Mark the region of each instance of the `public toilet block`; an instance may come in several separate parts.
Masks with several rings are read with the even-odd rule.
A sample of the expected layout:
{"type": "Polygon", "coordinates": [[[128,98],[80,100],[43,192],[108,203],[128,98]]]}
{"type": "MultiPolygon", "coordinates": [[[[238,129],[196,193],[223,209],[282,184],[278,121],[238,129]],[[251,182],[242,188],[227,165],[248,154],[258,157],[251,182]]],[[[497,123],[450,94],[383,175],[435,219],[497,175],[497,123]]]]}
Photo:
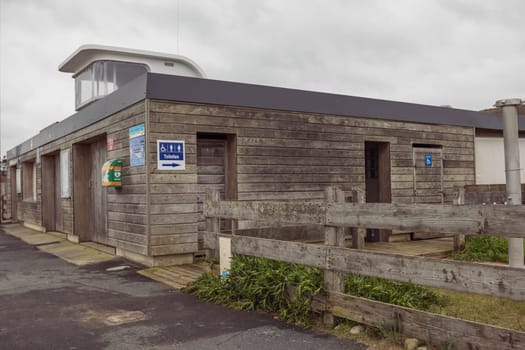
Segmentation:
{"type": "MultiPolygon", "coordinates": [[[[181,56],[103,46],[87,45],[78,49],[59,67],[60,71],[74,74],[76,113],[49,127],[7,152],[11,218],[35,229],[64,232],[74,242],[92,241],[114,247],[117,254],[150,266],[190,263],[202,253],[199,246],[199,232],[206,228],[201,208],[205,191],[209,186],[220,191],[222,198],[236,200],[320,200],[326,186],[336,185],[348,192],[357,187],[365,191],[366,202],[423,203],[452,203],[457,187],[475,183],[475,129],[501,130],[501,124],[485,113],[457,109],[207,79],[202,69],[192,61],[181,56]]],[[[414,233],[371,230],[366,234],[369,241],[409,240],[414,233]]],[[[238,222],[239,229],[250,229],[250,222],[238,222]]],[[[223,229],[228,230],[228,222],[224,222],[223,229]]]]}

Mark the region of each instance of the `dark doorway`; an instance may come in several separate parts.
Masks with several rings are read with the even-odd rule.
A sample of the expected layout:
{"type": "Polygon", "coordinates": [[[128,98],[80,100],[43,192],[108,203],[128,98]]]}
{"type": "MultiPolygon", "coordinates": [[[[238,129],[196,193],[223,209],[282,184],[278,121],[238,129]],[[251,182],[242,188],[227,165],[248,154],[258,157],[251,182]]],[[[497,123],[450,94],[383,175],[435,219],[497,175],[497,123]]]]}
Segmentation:
{"type": "Polygon", "coordinates": [[[56,154],[43,156],[41,160],[42,174],[41,180],[42,182],[42,215],[43,225],[47,231],[63,231],[60,189],[60,163],[58,154],[56,154]]]}
{"type": "Polygon", "coordinates": [[[91,142],[78,144],[73,145],[73,184],[74,206],[74,223],[75,233],[81,241],[93,241],[104,244],[108,244],[107,223],[106,196],[106,190],[102,185],[102,177],[101,170],[103,165],[106,160],[106,136],[92,140],[91,142]]]}
{"type": "MultiPolygon", "coordinates": [[[[365,197],[367,203],[391,203],[390,150],[390,144],[387,142],[365,142],[365,197]]],[[[372,229],[367,229],[366,242],[388,241],[391,231],[389,230],[372,229]]]]}
{"type": "Polygon", "coordinates": [[[17,189],[17,185],[16,166],[14,166],[10,168],[10,186],[11,208],[11,218],[13,222],[19,221],[18,220],[17,206],[18,198],[17,189]]]}
{"type": "MultiPolygon", "coordinates": [[[[218,190],[221,195],[221,199],[237,199],[237,168],[236,135],[230,134],[197,133],[197,181],[199,185],[199,209],[202,213],[202,201],[207,188],[212,188],[218,190]]],[[[230,231],[235,223],[231,220],[221,220],[221,231],[230,231]]],[[[203,216],[199,218],[199,231],[205,230],[205,222],[203,216]]]]}

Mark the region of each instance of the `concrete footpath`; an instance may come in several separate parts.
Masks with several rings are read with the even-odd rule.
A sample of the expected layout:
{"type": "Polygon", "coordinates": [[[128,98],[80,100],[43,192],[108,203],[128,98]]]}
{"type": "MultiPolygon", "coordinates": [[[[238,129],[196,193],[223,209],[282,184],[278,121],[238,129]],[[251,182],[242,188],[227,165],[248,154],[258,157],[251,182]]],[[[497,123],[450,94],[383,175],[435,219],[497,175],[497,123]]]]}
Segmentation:
{"type": "Polygon", "coordinates": [[[273,350],[314,349],[364,349],[364,346],[351,341],[298,328],[276,320],[270,315],[252,312],[237,312],[221,306],[203,302],[191,296],[136,274],[141,267],[119,258],[112,258],[80,266],[74,265],[44,251],[46,245],[57,244],[44,239],[30,244],[7,234],[0,228],[0,349],[199,349],[269,349],[273,350]]]}

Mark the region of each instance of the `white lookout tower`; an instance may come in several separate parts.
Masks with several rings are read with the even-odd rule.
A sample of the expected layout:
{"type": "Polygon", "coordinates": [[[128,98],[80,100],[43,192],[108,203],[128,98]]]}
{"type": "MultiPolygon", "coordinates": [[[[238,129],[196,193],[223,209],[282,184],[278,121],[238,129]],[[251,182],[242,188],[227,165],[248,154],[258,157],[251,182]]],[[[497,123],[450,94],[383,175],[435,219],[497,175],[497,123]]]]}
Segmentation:
{"type": "Polygon", "coordinates": [[[147,72],[205,78],[205,73],[196,63],[183,56],[147,51],[99,45],[82,45],[59,66],[59,71],[63,72],[72,73],[75,80],[75,108],[78,110],[90,103],[103,97],[115,91],[122,86],[147,72]]]}

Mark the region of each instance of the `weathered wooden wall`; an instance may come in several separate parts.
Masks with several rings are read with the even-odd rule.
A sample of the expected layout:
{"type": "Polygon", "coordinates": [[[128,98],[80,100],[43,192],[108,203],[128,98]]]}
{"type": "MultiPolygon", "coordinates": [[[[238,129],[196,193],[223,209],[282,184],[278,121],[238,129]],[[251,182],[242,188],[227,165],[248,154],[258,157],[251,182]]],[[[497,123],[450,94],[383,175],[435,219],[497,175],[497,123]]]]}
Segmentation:
{"type": "MultiPolygon", "coordinates": [[[[445,202],[451,203],[454,197],[454,187],[474,183],[474,130],[470,128],[420,124],[313,114],[209,105],[202,105],[161,101],[151,101],[149,114],[150,144],[149,161],[156,162],[156,139],[182,140],[186,141],[186,171],[156,171],[153,163],[150,168],[152,253],[182,252],[192,250],[199,219],[199,208],[206,183],[199,184],[197,164],[197,133],[212,133],[236,135],[237,147],[237,198],[241,200],[302,199],[313,200],[323,198],[323,189],[329,185],[337,185],[347,192],[356,186],[364,189],[364,141],[390,142],[391,153],[392,203],[411,203],[413,199],[413,164],[412,143],[441,145],[443,150],[445,202]],[[167,243],[176,244],[180,240],[180,249],[174,246],[159,248],[167,243]]],[[[241,228],[254,227],[241,222],[241,228]]],[[[425,195],[423,187],[420,194],[425,195]]]]}
{"type": "MultiPolygon", "coordinates": [[[[506,186],[503,184],[497,184],[493,185],[469,185],[465,186],[465,204],[495,204],[502,204],[508,201],[506,194],[506,186]]],[[[522,195],[523,201],[525,204],[525,184],[522,184],[522,195]]]]}
{"type": "MultiPolygon", "coordinates": [[[[72,149],[72,145],[76,143],[89,142],[89,140],[100,136],[113,137],[115,149],[107,152],[107,159],[119,158],[123,160],[123,189],[108,188],[106,193],[107,197],[107,210],[109,244],[128,251],[148,255],[147,242],[146,209],[146,175],[145,166],[129,167],[129,139],[128,128],[145,122],[145,103],[141,102],[87,127],[42,146],[40,150],[41,155],[52,154],[67,149],[72,149]]],[[[41,206],[41,173],[39,164],[37,174],[37,202],[23,201],[19,195],[18,203],[18,219],[36,225],[42,225],[41,206]]],[[[59,205],[62,211],[62,222],[63,232],[74,235],[74,216],[80,214],[73,211],[73,200],[83,201],[83,198],[76,198],[73,192],[71,198],[61,198],[59,205]]],[[[21,156],[21,161],[32,160],[36,159],[36,151],[34,150],[21,156]]],[[[73,179],[72,175],[73,152],[71,152],[69,170],[70,184],[73,189],[73,179]]]]}
{"type": "MultiPolygon", "coordinates": [[[[41,198],[41,179],[40,175],[41,171],[41,164],[37,162],[35,170],[37,175],[36,178],[36,200],[27,198],[23,199],[23,191],[17,195],[17,209],[16,218],[21,221],[38,226],[42,226],[42,218],[41,213],[42,207],[41,198]]],[[[36,162],[36,151],[32,151],[20,157],[20,167],[23,168],[22,165],[25,162],[36,162]]],[[[21,174],[22,184],[22,190],[23,188],[24,176],[23,169],[21,174]]]]}
{"type": "Polygon", "coordinates": [[[7,170],[5,173],[1,172],[0,173],[0,222],[2,222],[7,219],[10,218],[10,214],[8,202],[9,198],[8,193],[9,188],[8,183],[7,170]]]}
{"type": "MultiPolygon", "coordinates": [[[[41,155],[72,148],[72,144],[84,142],[101,135],[113,138],[115,149],[107,153],[108,159],[121,158],[124,162],[122,190],[107,188],[107,210],[109,243],[127,251],[143,255],[160,256],[176,254],[191,255],[198,250],[198,225],[205,188],[210,185],[206,174],[199,176],[197,165],[197,133],[228,135],[229,147],[234,147],[237,160],[226,159],[222,170],[226,176],[224,183],[225,191],[239,199],[298,199],[317,200],[323,198],[324,187],[334,184],[348,191],[355,187],[364,188],[364,141],[390,142],[391,157],[392,203],[409,203],[413,201],[413,170],[412,147],[413,143],[441,145],[443,149],[444,167],[445,202],[452,202],[455,186],[463,186],[474,182],[474,132],[472,128],[431,125],[268,110],[147,100],[41,147],[41,155]],[[160,171],[156,169],[156,143],[157,139],[182,140],[186,141],[186,171],[160,171]],[[146,130],[148,171],[145,166],[130,167],[128,127],[145,122],[146,130]],[[227,171],[236,166],[235,178],[229,178],[227,171]]],[[[19,219],[41,225],[40,201],[29,203],[19,200],[19,212],[24,214],[19,219]]],[[[61,198],[63,232],[74,234],[73,198],[61,198]]],[[[23,156],[22,160],[34,158],[37,153],[33,151],[23,156]]],[[[249,223],[240,223],[245,228],[251,227],[249,223]]],[[[214,173],[214,178],[219,179],[221,175],[214,173]]],[[[231,148],[226,156],[231,157],[231,148]]]]}

